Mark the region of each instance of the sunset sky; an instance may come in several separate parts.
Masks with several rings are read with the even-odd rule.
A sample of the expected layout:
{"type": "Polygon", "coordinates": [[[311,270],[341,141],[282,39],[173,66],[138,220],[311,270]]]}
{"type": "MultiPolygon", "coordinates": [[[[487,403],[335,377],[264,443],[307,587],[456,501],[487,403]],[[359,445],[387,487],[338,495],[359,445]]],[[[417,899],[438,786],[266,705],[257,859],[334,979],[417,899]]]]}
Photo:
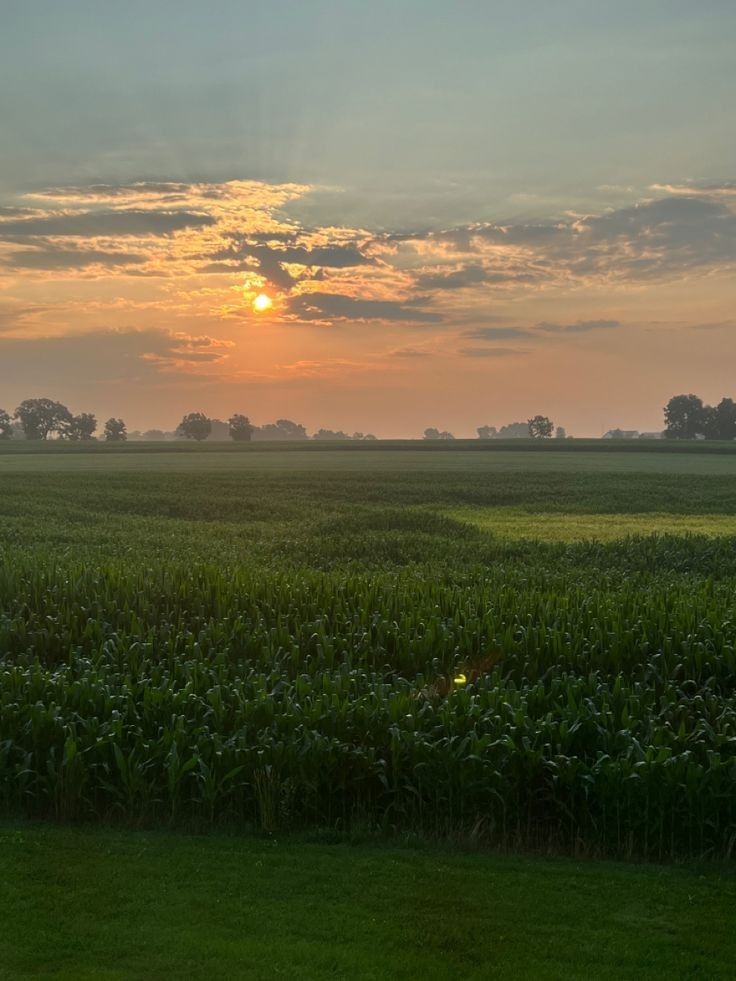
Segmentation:
{"type": "Polygon", "coordinates": [[[694,391],[707,400],[736,395],[736,7],[732,0],[555,0],[392,0],[146,1],[28,2],[3,4],[0,56],[0,406],[11,411],[23,397],[48,396],[100,417],[122,416],[130,428],[174,428],[186,410],[223,418],[242,411],[258,424],[286,416],[308,426],[372,431],[381,436],[417,436],[429,425],[461,436],[544,412],[575,435],[600,435],[608,428],[660,429],[663,405],[671,394],[694,391]],[[273,304],[259,312],[252,301],[263,293],[273,304]]]}

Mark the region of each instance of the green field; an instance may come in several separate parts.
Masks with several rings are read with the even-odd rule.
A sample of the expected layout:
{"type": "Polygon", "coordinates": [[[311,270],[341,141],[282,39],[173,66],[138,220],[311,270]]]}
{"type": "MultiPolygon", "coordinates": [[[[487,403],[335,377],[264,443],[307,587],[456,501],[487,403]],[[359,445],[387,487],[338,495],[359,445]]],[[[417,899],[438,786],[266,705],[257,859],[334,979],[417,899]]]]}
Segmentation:
{"type": "MultiPolygon", "coordinates": [[[[663,861],[731,859],[736,835],[736,447],[687,444],[486,447],[457,445],[287,446],[9,446],[0,452],[0,813],[22,831],[28,818],[116,826],[297,836],[312,833],[472,844],[479,848],[663,861]]],[[[530,911],[545,898],[546,864],[527,867],[530,911]]],[[[135,846],[120,830],[111,853],[98,867],[116,869],[135,846]]],[[[672,976],[718,976],[718,963],[695,958],[672,976]]],[[[459,883],[481,858],[447,855],[459,883]]],[[[634,946],[616,977],[647,967],[634,946]]],[[[630,873],[592,862],[592,882],[630,873]]],[[[576,976],[556,962],[546,975],[537,961],[535,976],[576,976]]],[[[506,896],[504,910],[509,924],[524,913],[506,896]]],[[[84,976],[85,962],[70,956],[68,976],[84,976]]],[[[180,840],[183,856],[196,854],[195,839],[180,840]]],[[[40,855],[58,840],[41,831],[40,855]]],[[[40,900],[27,882],[29,909],[40,900]]],[[[642,898],[654,884],[642,872],[642,898]]],[[[380,936],[363,931],[356,945],[380,936]]],[[[313,976],[330,976],[324,963],[313,976]]]]}
{"type": "Polygon", "coordinates": [[[355,978],[360,979],[579,979],[711,979],[732,977],[736,946],[733,928],[736,878],[718,871],[526,858],[393,845],[331,844],[301,838],[269,839],[79,830],[0,827],[0,898],[4,923],[0,935],[0,978],[15,981],[20,978],[107,979],[355,978]]]}

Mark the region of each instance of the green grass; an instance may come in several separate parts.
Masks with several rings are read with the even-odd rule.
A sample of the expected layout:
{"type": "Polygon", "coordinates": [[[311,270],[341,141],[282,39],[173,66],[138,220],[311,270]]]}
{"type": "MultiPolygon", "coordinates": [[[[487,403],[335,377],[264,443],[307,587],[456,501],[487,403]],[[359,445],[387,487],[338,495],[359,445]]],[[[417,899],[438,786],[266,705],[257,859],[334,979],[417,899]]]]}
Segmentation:
{"type": "Polygon", "coordinates": [[[254,839],[63,829],[19,825],[0,829],[0,903],[4,912],[0,939],[0,978],[116,979],[129,978],[390,978],[627,979],[631,978],[708,979],[732,977],[736,946],[732,914],[736,904],[736,878],[717,871],[511,857],[423,848],[313,843],[303,839],[254,839]]]}

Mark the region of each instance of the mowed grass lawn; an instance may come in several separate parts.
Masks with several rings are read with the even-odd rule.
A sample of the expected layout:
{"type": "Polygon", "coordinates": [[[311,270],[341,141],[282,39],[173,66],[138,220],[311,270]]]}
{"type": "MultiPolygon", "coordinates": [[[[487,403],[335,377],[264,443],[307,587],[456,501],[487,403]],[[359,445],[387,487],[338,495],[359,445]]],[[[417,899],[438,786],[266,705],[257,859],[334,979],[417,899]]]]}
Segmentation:
{"type": "Polygon", "coordinates": [[[487,853],[377,845],[322,844],[300,838],[268,839],[6,825],[0,828],[0,978],[90,978],[208,978],[566,978],[730,978],[736,957],[736,877],[711,869],[706,876],[694,869],[500,856],[487,853]]]}

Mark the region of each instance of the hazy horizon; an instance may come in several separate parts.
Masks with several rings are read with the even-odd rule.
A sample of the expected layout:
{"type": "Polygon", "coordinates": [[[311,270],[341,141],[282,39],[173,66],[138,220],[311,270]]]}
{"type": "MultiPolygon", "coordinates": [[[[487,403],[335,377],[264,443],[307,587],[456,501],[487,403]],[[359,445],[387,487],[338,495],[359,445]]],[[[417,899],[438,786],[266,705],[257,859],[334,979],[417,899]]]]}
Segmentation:
{"type": "Polygon", "coordinates": [[[463,436],[542,413],[577,437],[599,436],[612,428],[661,431],[663,406],[673,394],[695,392],[708,402],[735,395],[736,135],[731,118],[736,85],[736,6],[716,0],[697,6],[677,0],[595,5],[565,0],[555,5],[417,2],[216,3],[209,11],[194,2],[128,3],[124,9],[71,0],[58,6],[15,5],[5,12],[0,48],[0,118],[4,135],[0,174],[0,407],[12,412],[23,398],[48,396],[103,419],[121,415],[130,429],[174,429],[185,412],[201,410],[220,420],[240,411],[259,424],[288,417],[308,427],[371,432],[382,438],[419,436],[430,425],[463,436]],[[263,293],[273,305],[258,312],[252,302],[263,293]]]}

